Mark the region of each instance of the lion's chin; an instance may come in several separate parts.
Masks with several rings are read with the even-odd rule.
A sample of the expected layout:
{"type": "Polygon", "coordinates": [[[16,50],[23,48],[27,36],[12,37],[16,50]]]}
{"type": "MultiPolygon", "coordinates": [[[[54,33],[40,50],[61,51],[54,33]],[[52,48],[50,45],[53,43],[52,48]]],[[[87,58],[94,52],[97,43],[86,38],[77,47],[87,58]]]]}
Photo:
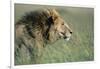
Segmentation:
{"type": "Polygon", "coordinates": [[[64,40],[69,41],[70,39],[70,37],[64,36],[64,38],[63,36],[64,40]]]}

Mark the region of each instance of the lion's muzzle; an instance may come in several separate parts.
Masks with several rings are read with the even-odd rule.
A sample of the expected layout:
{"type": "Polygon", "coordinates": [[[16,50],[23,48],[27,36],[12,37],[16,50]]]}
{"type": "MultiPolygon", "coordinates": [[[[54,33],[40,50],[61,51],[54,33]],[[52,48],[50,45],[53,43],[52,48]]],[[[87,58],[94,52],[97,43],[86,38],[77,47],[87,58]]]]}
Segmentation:
{"type": "Polygon", "coordinates": [[[70,38],[72,34],[72,31],[70,30],[65,31],[67,32],[59,32],[60,38],[62,38],[68,41],[70,38]]]}

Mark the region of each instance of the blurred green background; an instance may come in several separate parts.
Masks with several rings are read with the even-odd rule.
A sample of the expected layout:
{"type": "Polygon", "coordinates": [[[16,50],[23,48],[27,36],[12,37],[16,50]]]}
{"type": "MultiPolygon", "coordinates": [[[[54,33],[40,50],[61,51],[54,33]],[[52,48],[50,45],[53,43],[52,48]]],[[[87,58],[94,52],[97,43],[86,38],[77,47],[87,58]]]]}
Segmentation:
{"type": "MultiPolygon", "coordinates": [[[[86,61],[90,61],[94,60],[94,9],[92,8],[76,7],[59,6],[55,6],[39,5],[23,4],[15,4],[15,22],[17,22],[26,12],[33,11],[37,9],[48,8],[54,8],[58,11],[62,18],[66,21],[73,31],[73,33],[71,39],[67,42],[63,40],[60,40],[53,44],[49,45],[47,45],[43,52],[43,56],[40,58],[42,58],[41,63],[55,63],[72,62],[86,61]]],[[[15,59],[15,63],[16,65],[25,64],[31,64],[32,61],[27,61],[23,59],[22,61],[16,60],[15,59]]],[[[16,57],[18,57],[17,55],[16,57]]]]}

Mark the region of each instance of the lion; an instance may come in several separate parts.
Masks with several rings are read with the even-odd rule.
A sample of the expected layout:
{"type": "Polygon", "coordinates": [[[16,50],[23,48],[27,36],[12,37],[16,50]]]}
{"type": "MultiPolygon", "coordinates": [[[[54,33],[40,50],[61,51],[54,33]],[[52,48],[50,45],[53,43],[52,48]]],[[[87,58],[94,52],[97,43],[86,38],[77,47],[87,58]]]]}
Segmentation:
{"type": "Polygon", "coordinates": [[[33,64],[37,64],[41,63],[41,56],[43,53],[43,49],[44,49],[46,44],[51,43],[51,44],[55,42],[60,39],[62,39],[69,40],[71,36],[72,32],[71,28],[68,25],[62,18],[58,12],[57,13],[56,9],[44,9],[40,10],[32,11],[28,13],[27,13],[16,23],[15,24],[15,64],[25,64],[25,60],[26,61],[28,62],[26,64],[31,62],[29,62],[30,60],[33,64]]]}

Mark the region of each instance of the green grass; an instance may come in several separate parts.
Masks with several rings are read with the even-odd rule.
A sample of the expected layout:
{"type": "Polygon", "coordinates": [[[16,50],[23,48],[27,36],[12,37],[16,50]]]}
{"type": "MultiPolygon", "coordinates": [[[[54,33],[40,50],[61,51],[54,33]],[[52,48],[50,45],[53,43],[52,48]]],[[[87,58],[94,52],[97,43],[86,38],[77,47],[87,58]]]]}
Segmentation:
{"type": "MultiPolygon", "coordinates": [[[[55,43],[51,45],[47,45],[43,52],[43,56],[40,58],[42,58],[41,63],[56,63],[71,62],[86,61],[90,61],[94,60],[94,9],[92,8],[80,8],[64,7],[55,7],[59,12],[63,19],[68,23],[71,28],[72,28],[73,32],[71,39],[67,42],[63,40],[60,40],[55,43]]],[[[25,4],[23,9],[22,10],[23,5],[16,5],[16,9],[15,16],[16,17],[15,21],[17,21],[23,13],[21,13],[27,11],[31,10],[38,8],[43,8],[46,6],[37,6],[27,5],[27,7],[32,7],[31,9],[29,8],[25,8],[25,4]]],[[[25,62],[28,64],[28,61],[25,62]]],[[[17,59],[16,61],[18,61],[17,59]]],[[[30,64],[30,61],[29,62],[30,64]]]]}

